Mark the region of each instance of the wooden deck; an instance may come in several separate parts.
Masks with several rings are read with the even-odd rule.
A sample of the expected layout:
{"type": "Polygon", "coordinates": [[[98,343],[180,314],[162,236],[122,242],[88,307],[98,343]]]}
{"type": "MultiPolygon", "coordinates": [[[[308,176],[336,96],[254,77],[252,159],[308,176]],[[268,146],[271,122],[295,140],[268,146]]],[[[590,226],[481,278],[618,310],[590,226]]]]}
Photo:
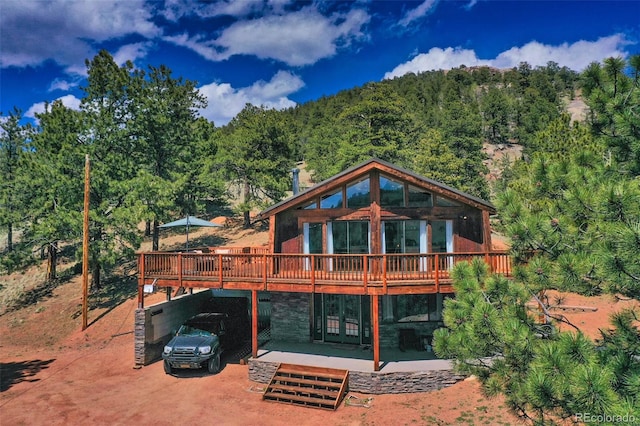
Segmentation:
{"type": "Polygon", "coordinates": [[[280,254],[268,253],[263,249],[252,248],[236,249],[211,248],[210,253],[149,252],[138,254],[139,286],[154,284],[159,287],[207,288],[288,292],[378,295],[438,293],[448,293],[453,291],[449,272],[456,263],[477,258],[483,259],[493,272],[511,276],[511,260],[506,251],[478,253],[328,255],[324,254],[280,254]]]}

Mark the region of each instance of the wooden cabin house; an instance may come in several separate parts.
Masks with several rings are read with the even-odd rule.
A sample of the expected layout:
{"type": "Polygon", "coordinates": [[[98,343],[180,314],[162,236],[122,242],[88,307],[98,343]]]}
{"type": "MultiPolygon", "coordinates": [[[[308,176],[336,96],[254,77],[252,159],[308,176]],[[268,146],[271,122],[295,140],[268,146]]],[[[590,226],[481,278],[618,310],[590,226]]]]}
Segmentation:
{"type": "Polygon", "coordinates": [[[257,331],[258,293],[268,292],[271,306],[271,339],[298,342],[325,342],[369,346],[373,349],[374,370],[378,370],[381,347],[429,349],[432,332],[441,325],[443,300],[454,295],[449,272],[455,263],[479,257],[486,261],[494,272],[511,273],[507,253],[492,251],[490,217],[496,210],[489,202],[377,159],[371,159],[340,173],[261,212],[257,219],[269,221],[269,245],[266,249],[248,248],[233,250],[210,249],[208,253],[140,253],[140,302],[144,285],[230,289],[252,291],[253,353],[258,354],[257,331]]]}

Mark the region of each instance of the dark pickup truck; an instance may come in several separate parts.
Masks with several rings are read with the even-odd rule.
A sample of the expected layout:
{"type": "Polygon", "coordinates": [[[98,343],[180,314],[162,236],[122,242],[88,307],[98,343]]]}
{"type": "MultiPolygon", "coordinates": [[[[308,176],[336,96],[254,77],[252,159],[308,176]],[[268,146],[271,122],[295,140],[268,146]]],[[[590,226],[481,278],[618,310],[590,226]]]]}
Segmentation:
{"type": "Polygon", "coordinates": [[[221,366],[221,355],[223,351],[237,345],[239,336],[238,330],[234,330],[233,322],[226,313],[201,313],[184,322],[175,335],[165,346],[162,355],[165,373],[172,374],[174,369],[191,368],[189,369],[206,368],[212,374],[219,373],[221,366]]]}

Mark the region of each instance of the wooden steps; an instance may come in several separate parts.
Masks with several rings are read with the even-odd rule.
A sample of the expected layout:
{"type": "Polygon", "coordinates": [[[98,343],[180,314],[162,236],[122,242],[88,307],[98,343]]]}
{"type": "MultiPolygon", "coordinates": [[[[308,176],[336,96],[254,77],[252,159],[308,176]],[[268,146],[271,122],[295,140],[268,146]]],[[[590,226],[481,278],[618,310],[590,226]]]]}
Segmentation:
{"type": "Polygon", "coordinates": [[[280,364],[263,395],[263,400],[267,400],[311,407],[336,410],[343,398],[348,388],[348,370],[344,370],[289,364],[280,364]]]}

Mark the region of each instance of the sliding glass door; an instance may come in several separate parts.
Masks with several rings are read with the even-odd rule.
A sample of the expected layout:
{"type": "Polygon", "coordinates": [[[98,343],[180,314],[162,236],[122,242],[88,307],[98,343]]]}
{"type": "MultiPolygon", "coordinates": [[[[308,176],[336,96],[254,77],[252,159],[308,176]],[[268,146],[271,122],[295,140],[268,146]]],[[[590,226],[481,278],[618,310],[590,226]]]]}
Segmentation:
{"type": "Polygon", "coordinates": [[[417,255],[420,253],[427,253],[427,222],[419,220],[408,220],[404,221],[386,221],[382,222],[382,248],[384,254],[416,254],[416,256],[387,256],[387,271],[425,271],[427,267],[426,257],[417,255]]]}
{"type": "MultiPolygon", "coordinates": [[[[323,223],[303,223],[303,254],[323,254],[323,242],[322,233],[323,223]]],[[[305,258],[304,264],[305,270],[311,270],[310,258],[305,258]]],[[[322,259],[317,259],[316,269],[320,267],[322,259]]]]}
{"type": "Polygon", "coordinates": [[[328,223],[328,229],[329,253],[334,254],[368,254],[370,251],[370,230],[368,221],[337,221],[328,223]]]}

